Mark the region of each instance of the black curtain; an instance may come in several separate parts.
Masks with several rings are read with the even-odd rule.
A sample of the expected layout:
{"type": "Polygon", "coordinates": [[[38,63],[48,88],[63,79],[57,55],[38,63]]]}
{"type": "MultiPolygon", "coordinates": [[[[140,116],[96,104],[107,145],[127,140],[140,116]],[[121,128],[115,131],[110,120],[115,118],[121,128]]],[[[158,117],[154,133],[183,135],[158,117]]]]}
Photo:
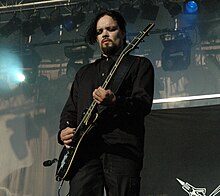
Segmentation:
{"type": "Polygon", "coordinates": [[[182,188],[180,184],[176,179],[177,178],[194,186],[195,187],[206,188],[206,195],[210,194],[220,183],[220,105],[213,106],[208,106],[187,108],[171,109],[155,110],[146,118],[145,151],[144,168],[142,174],[142,196],[148,196],[164,195],[175,196],[188,195],[182,188]]]}

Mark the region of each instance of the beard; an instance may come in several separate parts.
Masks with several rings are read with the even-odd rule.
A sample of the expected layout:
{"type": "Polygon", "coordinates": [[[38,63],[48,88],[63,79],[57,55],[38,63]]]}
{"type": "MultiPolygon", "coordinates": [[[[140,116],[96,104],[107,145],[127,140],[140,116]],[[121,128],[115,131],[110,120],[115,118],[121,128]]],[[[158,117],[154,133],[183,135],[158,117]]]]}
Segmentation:
{"type": "Polygon", "coordinates": [[[108,56],[110,56],[116,54],[116,53],[118,50],[118,46],[117,46],[114,44],[110,45],[111,46],[108,45],[102,46],[101,49],[103,53],[104,54],[108,56]]]}

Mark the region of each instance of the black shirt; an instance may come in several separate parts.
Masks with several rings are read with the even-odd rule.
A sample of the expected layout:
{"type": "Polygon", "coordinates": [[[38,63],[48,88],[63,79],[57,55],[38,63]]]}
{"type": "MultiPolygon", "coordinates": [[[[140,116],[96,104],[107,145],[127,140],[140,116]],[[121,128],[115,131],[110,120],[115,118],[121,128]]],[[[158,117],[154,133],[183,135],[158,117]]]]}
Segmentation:
{"type": "MultiPolygon", "coordinates": [[[[142,160],[143,156],[144,132],[144,118],[151,110],[154,86],[154,71],[151,63],[147,58],[128,55],[123,58],[123,59],[107,88],[112,89],[116,96],[116,102],[113,106],[104,108],[99,116],[96,127],[91,130],[82,144],[82,151],[85,156],[92,153],[101,153],[105,152],[119,155],[136,160],[142,160]],[[114,92],[114,83],[120,71],[120,66],[126,66],[130,64],[127,72],[119,88],[114,92]]],[[[77,127],[82,118],[83,111],[90,106],[93,100],[92,96],[92,92],[101,85],[117,58],[117,56],[112,58],[105,58],[103,57],[81,68],[76,75],[71,90],[70,94],[61,114],[60,123],[60,131],[69,125],[65,122],[69,121],[72,127],[77,127]]],[[[58,141],[62,144],[60,139],[58,133],[58,141]]]]}

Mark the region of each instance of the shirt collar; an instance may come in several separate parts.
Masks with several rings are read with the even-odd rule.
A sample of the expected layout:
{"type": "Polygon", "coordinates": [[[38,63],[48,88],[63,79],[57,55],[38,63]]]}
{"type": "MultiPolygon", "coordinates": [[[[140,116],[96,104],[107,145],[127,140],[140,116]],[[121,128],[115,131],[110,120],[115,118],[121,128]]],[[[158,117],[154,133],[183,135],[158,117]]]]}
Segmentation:
{"type": "Polygon", "coordinates": [[[103,54],[101,54],[101,59],[106,60],[111,60],[116,61],[121,53],[121,51],[120,51],[115,54],[111,56],[107,56],[103,54]]]}

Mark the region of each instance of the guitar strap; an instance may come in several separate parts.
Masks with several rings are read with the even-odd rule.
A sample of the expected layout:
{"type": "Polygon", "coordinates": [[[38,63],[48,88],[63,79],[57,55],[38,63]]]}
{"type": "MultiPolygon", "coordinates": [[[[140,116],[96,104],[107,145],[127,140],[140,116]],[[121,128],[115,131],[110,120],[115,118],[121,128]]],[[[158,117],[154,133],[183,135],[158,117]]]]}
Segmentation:
{"type": "MultiPolygon", "coordinates": [[[[135,60],[139,59],[140,61],[140,58],[129,55],[126,55],[122,60],[117,69],[114,76],[113,77],[109,84],[108,88],[111,89],[114,93],[115,95],[118,91],[128,72],[132,66],[135,61],[135,60]]],[[[106,108],[107,110],[107,106],[99,105],[97,107],[99,113],[103,112],[106,108]]]]}
{"type": "Polygon", "coordinates": [[[135,61],[136,59],[137,61],[137,57],[132,56],[130,55],[126,55],[122,60],[118,67],[116,71],[115,76],[114,75],[111,83],[110,81],[109,87],[114,93],[115,94],[116,94],[121,85],[124,80],[126,76],[126,75],[135,61]]]}

